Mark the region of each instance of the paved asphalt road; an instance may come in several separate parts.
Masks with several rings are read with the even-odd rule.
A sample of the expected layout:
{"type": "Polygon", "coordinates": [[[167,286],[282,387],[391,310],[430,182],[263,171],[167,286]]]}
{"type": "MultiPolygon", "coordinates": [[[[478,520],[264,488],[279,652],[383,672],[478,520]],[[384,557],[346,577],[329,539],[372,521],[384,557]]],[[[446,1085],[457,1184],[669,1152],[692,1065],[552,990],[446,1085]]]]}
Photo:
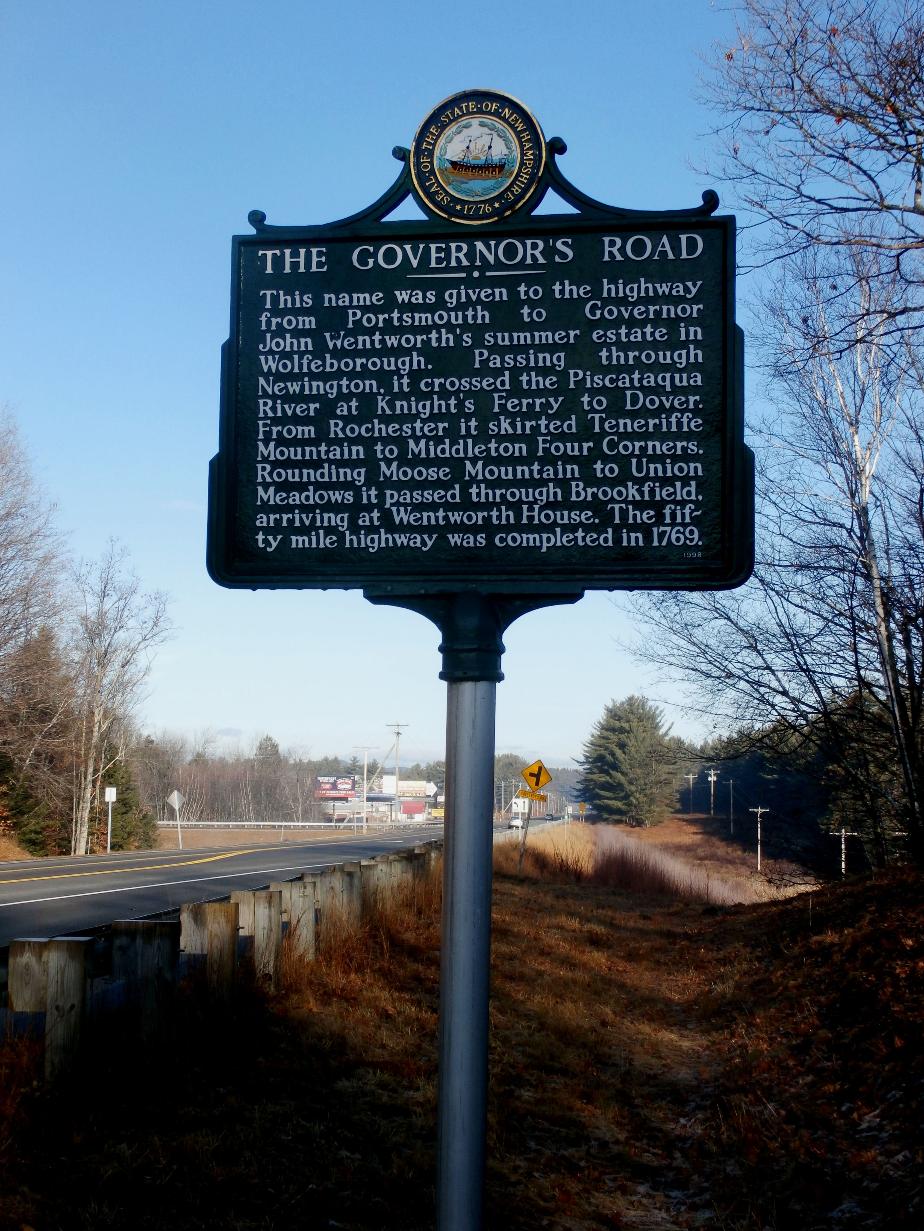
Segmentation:
{"type": "Polygon", "coordinates": [[[245,847],[233,848],[116,853],[107,856],[59,857],[0,863],[0,948],[17,938],[57,936],[102,926],[118,918],[135,918],[176,908],[185,902],[226,896],[233,890],[265,887],[270,881],[289,879],[330,864],[369,857],[385,850],[407,848],[443,832],[432,824],[388,833],[326,836],[284,845],[258,840],[245,847]]]}

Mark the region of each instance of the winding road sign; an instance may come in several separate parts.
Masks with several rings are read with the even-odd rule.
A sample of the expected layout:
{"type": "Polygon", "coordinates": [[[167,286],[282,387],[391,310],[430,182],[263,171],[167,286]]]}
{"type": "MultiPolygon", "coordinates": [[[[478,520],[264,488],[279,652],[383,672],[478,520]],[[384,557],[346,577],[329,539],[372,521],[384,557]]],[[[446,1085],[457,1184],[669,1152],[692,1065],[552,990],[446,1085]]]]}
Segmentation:
{"type": "Polygon", "coordinates": [[[541,760],[537,760],[521,771],[521,775],[533,791],[538,791],[552,780],[552,776],[541,760]]]}

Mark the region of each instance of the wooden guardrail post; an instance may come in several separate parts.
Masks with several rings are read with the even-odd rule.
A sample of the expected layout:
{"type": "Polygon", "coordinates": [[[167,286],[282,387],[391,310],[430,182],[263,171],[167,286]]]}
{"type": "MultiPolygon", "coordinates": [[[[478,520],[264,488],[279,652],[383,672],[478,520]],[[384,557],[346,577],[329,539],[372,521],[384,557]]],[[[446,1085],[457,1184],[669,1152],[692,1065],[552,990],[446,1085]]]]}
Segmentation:
{"type": "Polygon", "coordinates": [[[10,1010],[16,1012],[43,1012],[45,1008],[45,996],[47,985],[47,938],[18,938],[10,942],[8,957],[8,1002],[10,1010]]]}
{"type": "Polygon", "coordinates": [[[91,937],[54,938],[47,942],[47,988],[45,1034],[45,1077],[49,1082],[64,1074],[73,1067],[81,1039],[86,997],[86,959],[93,941],[91,937]]]}
{"type": "Polygon", "coordinates": [[[329,913],[341,914],[343,910],[343,900],[344,878],[342,865],[333,865],[326,868],[322,874],[322,907],[326,907],[329,913]]]}
{"type": "Polygon", "coordinates": [[[305,877],[292,883],[290,895],[289,944],[294,954],[306,960],[315,960],[316,954],[317,878],[305,877]]]}
{"type": "Polygon", "coordinates": [[[254,891],[238,890],[231,893],[230,897],[231,901],[237,904],[239,912],[238,921],[238,943],[237,950],[239,958],[252,955],[254,942],[254,891]]]}
{"type": "Polygon", "coordinates": [[[334,865],[324,869],[319,874],[317,883],[318,899],[318,941],[321,946],[327,946],[332,940],[338,928],[342,925],[343,907],[343,877],[341,865],[334,865]]]}
{"type": "Polygon", "coordinates": [[[403,853],[396,852],[389,855],[389,863],[390,881],[393,892],[400,891],[409,879],[410,867],[407,856],[403,853]]]}
{"type": "Polygon", "coordinates": [[[281,893],[277,890],[262,890],[253,892],[254,914],[254,965],[257,979],[272,990],[276,985],[282,934],[281,905],[281,893]]]}
{"type": "Polygon", "coordinates": [[[363,914],[370,914],[374,909],[379,896],[379,871],[380,865],[373,859],[360,860],[360,873],[363,914]]]}
{"type": "Polygon", "coordinates": [[[350,861],[343,864],[343,889],[342,896],[344,917],[348,926],[353,929],[360,927],[362,920],[362,884],[361,865],[360,861],[350,861]]]}
{"type": "Polygon", "coordinates": [[[374,861],[377,865],[376,884],[380,903],[386,903],[391,900],[392,892],[392,877],[390,859],[390,854],[382,853],[374,857],[374,861]]]}
{"type": "Polygon", "coordinates": [[[181,926],[178,921],[115,920],[112,925],[112,971],[114,979],[124,981],[126,1007],[138,1024],[142,1040],[147,1041],[157,1033],[163,1024],[165,1012],[174,994],[181,926]]]}
{"type": "Polygon", "coordinates": [[[8,960],[8,1006],[11,1032],[15,1034],[43,1034],[47,997],[47,938],[20,938],[10,942],[8,960]]]}
{"type": "Polygon", "coordinates": [[[210,995],[224,1002],[230,998],[233,985],[237,951],[239,919],[239,908],[236,902],[228,900],[185,904],[180,910],[181,952],[204,968],[205,983],[210,995]]]}
{"type": "Polygon", "coordinates": [[[289,931],[291,927],[292,899],[293,886],[299,882],[290,881],[278,881],[270,882],[266,889],[271,891],[280,892],[282,935],[285,936],[289,931]]]}

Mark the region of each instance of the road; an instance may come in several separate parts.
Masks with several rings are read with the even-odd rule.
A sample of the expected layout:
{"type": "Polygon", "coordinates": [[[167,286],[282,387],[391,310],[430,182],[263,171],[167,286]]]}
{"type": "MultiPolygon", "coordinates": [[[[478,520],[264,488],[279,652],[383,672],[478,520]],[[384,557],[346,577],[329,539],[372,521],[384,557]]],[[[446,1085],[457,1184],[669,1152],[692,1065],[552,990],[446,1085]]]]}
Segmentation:
{"type": "Polygon", "coordinates": [[[313,837],[283,846],[259,840],[245,847],[118,853],[78,858],[72,856],[0,863],[0,948],[16,938],[72,934],[102,926],[118,918],[136,918],[176,908],[185,902],[227,896],[232,890],[261,888],[274,880],[289,879],[334,863],[369,857],[388,850],[405,848],[442,834],[441,828],[431,824],[392,832],[313,837]]]}

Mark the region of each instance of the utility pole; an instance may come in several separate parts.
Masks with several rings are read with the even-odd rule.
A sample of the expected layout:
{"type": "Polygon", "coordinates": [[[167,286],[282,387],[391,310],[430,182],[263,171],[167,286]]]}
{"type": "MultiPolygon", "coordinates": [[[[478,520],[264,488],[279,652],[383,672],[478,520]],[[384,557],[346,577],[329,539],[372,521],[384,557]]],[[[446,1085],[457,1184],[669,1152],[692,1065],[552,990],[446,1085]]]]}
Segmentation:
{"type": "Polygon", "coordinates": [[[692,816],[693,788],[693,784],[696,777],[693,773],[684,775],[684,776],[689,783],[689,790],[688,813],[692,816]]]}
{"type": "Polygon", "coordinates": [[[400,818],[400,768],[399,751],[401,731],[410,724],[401,724],[396,722],[391,724],[385,724],[395,733],[395,804],[399,811],[400,818]]]}
{"type": "Polygon", "coordinates": [[[846,878],[846,836],[859,836],[855,831],[848,831],[842,826],[840,830],[841,852],[841,874],[842,878],[846,878]]]}
{"type": "Polygon", "coordinates": [[[770,810],[762,807],[749,808],[749,811],[757,814],[757,867],[758,873],[761,869],[761,818],[762,814],[770,810]]]}
{"type": "Polygon", "coordinates": [[[714,816],[714,805],[715,783],[719,775],[719,771],[716,771],[714,768],[710,768],[707,777],[710,783],[710,816],[714,816]]]}
{"type": "Polygon", "coordinates": [[[733,790],[734,784],[734,780],[729,780],[729,789],[730,793],[729,808],[730,836],[733,836],[734,832],[734,795],[733,790]]]}
{"type": "Polygon", "coordinates": [[[372,746],[353,746],[357,750],[361,750],[364,752],[363,765],[363,807],[362,811],[363,825],[363,832],[367,832],[368,825],[367,814],[368,772],[368,752],[372,746]]]}

